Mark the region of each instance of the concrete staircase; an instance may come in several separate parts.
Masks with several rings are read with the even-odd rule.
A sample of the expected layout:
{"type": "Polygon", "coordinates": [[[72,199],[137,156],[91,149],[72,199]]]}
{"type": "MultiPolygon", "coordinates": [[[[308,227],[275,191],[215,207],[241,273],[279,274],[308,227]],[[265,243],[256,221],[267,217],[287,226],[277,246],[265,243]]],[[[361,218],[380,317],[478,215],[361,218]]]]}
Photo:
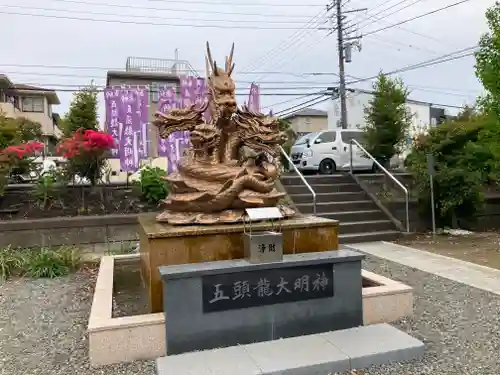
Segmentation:
{"type": "MultiPolygon", "coordinates": [[[[338,174],[325,176],[304,176],[317,195],[316,215],[323,217],[339,220],[340,224],[339,242],[342,244],[351,243],[377,241],[381,240],[390,241],[398,238],[401,234],[396,227],[368,196],[349,174],[338,174]]],[[[291,174],[282,176],[281,181],[287,192],[301,213],[309,214],[313,213],[312,195],[299,176],[291,174]]]]}

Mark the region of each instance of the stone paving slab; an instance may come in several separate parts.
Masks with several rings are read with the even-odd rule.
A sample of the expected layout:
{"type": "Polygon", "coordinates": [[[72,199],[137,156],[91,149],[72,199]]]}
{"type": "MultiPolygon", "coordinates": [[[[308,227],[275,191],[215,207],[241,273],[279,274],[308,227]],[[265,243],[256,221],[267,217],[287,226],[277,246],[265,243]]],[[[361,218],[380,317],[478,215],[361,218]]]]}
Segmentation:
{"type": "Polygon", "coordinates": [[[351,370],[370,366],[417,359],[424,354],[424,344],[401,331],[385,323],[331,332],[218,349],[168,356],[157,359],[157,375],[230,375],[306,375],[326,374],[351,370]]]}
{"type": "Polygon", "coordinates": [[[251,344],[242,347],[260,368],[263,374],[282,375],[321,374],[328,374],[350,370],[350,358],[330,342],[320,335],[311,335],[266,342],[251,344]]]}
{"type": "Polygon", "coordinates": [[[486,291],[500,295],[500,270],[494,269],[457,259],[444,256],[421,250],[384,241],[363,243],[345,245],[344,247],[362,252],[426,272],[486,291]]]}
{"type": "Polygon", "coordinates": [[[380,365],[394,362],[407,361],[422,357],[424,353],[424,344],[418,340],[401,331],[387,324],[375,324],[351,329],[347,330],[335,331],[322,334],[322,337],[338,348],[349,357],[351,369],[356,369],[365,368],[374,365],[380,365]]]}

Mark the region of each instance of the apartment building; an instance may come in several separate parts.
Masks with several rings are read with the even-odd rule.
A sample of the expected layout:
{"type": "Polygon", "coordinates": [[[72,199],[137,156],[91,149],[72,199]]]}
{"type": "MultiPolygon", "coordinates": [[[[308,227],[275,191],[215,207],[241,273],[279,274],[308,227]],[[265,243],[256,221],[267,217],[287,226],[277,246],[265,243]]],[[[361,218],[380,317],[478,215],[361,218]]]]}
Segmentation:
{"type": "MultiPolygon", "coordinates": [[[[178,94],[180,89],[180,77],[183,75],[200,76],[186,60],[172,59],[162,59],[138,57],[128,57],[126,63],[125,69],[120,71],[108,71],[106,85],[108,87],[124,88],[145,87],[149,89],[149,119],[151,123],[158,108],[160,90],[167,88],[175,88],[178,94]]],[[[167,168],[168,161],[166,157],[159,157],[158,152],[159,136],[158,129],[153,126],[148,126],[148,152],[149,158],[146,162],[163,169],[167,168]]],[[[127,178],[127,174],[120,169],[120,162],[116,159],[108,159],[109,165],[111,172],[111,181],[122,181],[127,178]]]]}
{"type": "Polygon", "coordinates": [[[18,118],[22,117],[40,124],[45,143],[47,146],[48,150],[52,149],[57,139],[63,134],[58,126],[58,122],[59,116],[51,110],[53,105],[59,105],[60,101],[55,91],[39,87],[13,83],[6,75],[0,74],[0,110],[6,116],[10,118],[18,118]]]}

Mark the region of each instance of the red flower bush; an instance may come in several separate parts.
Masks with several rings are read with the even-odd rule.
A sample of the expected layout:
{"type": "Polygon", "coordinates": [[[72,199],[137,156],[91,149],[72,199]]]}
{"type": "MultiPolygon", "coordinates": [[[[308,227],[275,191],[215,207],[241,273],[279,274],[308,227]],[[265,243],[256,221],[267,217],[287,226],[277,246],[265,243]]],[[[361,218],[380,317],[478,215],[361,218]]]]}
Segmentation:
{"type": "Polygon", "coordinates": [[[110,150],[116,147],[115,142],[112,136],[106,133],[100,131],[79,129],[70,137],[62,140],[57,147],[56,151],[63,156],[69,159],[80,156],[89,156],[89,154],[96,155],[101,155],[110,150]]]}
{"type": "Polygon", "coordinates": [[[15,157],[18,159],[23,159],[24,157],[33,156],[36,152],[44,149],[44,145],[42,143],[35,141],[31,141],[24,144],[18,145],[13,145],[6,148],[1,153],[11,156],[15,157]]]}

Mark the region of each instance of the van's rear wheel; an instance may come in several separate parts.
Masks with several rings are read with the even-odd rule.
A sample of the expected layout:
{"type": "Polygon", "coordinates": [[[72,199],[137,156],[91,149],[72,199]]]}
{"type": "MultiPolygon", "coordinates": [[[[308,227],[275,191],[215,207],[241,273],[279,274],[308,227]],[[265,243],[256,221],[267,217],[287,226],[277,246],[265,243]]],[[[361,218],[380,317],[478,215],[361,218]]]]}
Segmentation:
{"type": "Polygon", "coordinates": [[[334,161],[330,159],[326,159],[322,161],[319,166],[319,173],[323,175],[332,174],[336,171],[336,165],[334,161]]]}

